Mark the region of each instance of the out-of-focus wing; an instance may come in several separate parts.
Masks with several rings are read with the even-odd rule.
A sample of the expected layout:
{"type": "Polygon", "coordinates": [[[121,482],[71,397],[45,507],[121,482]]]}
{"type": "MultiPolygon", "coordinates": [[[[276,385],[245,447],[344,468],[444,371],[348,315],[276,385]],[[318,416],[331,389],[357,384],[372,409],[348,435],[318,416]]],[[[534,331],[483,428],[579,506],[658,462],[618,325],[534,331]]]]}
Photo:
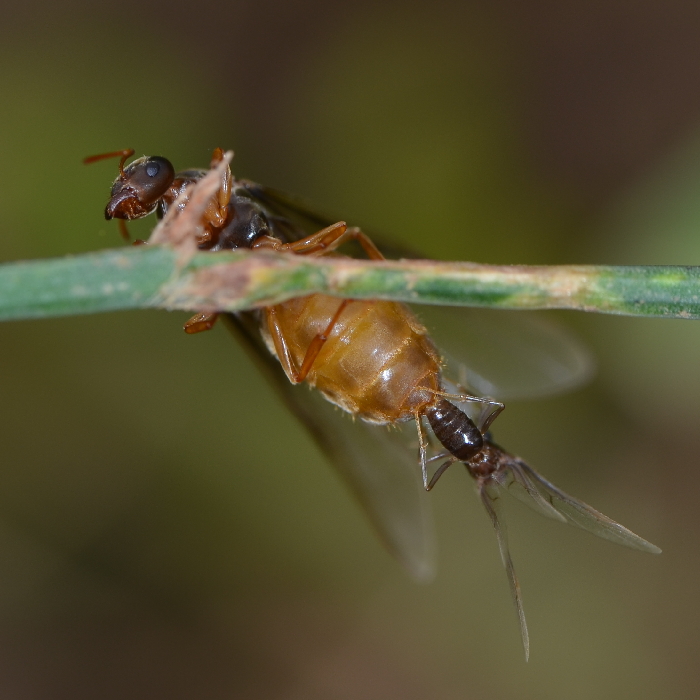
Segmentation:
{"type": "MultiPolygon", "coordinates": [[[[539,398],[569,391],[587,382],[595,372],[595,363],[590,353],[575,336],[561,326],[546,319],[542,313],[438,306],[414,305],[414,311],[428,329],[447,365],[445,375],[480,395],[505,400],[539,398]]],[[[293,240],[314,232],[339,220],[317,212],[302,200],[288,194],[248,181],[240,181],[237,186],[262,205],[271,217],[278,217],[272,223],[287,240],[293,240]],[[292,223],[291,227],[285,224],[285,219],[292,223]]],[[[371,234],[374,241],[388,258],[414,258],[425,257],[407,247],[371,234]]]]}
{"type": "Polygon", "coordinates": [[[569,391],[587,382],[595,372],[595,363],[590,353],[577,338],[560,325],[546,319],[542,313],[454,307],[416,306],[414,310],[429,332],[446,363],[445,373],[453,380],[480,395],[494,397],[502,401],[539,398],[569,391]]]}
{"type": "Polygon", "coordinates": [[[583,502],[565,493],[545,479],[523,461],[503,452],[500,470],[492,477],[506,490],[519,500],[543,515],[568,522],[590,532],[595,535],[621,545],[651,553],[660,553],[661,549],[652,544],[583,502]]]}
{"type": "Polygon", "coordinates": [[[324,399],[319,393],[305,385],[294,386],[288,380],[275,358],[271,355],[260,337],[257,320],[252,314],[226,315],[230,326],[292,412],[310,432],[321,449],[338,470],[359,501],[386,547],[417,580],[430,580],[435,570],[433,523],[426,492],[423,488],[416,451],[410,451],[399,429],[389,429],[356,421],[324,399]]]}

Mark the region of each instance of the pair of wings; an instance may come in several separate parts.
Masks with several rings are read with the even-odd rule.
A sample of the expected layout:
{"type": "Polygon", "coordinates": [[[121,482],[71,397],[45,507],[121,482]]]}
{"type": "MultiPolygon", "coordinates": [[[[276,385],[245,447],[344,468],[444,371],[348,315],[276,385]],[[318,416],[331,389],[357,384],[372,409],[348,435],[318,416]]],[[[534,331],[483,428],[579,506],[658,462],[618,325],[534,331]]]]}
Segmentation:
{"type": "Polygon", "coordinates": [[[517,612],[526,660],[529,656],[529,637],[519,584],[509,549],[506,522],[503,516],[500,496],[505,491],[544,516],[580,527],[598,536],[618,544],[649,553],[661,553],[660,549],[586,504],[566,494],[544,478],[520,459],[509,454],[496,445],[489,442],[490,446],[498,455],[499,468],[488,478],[477,478],[479,495],[492,523],[497,537],[502,561],[507,573],[512,598],[517,612]]]}
{"type": "MultiPolygon", "coordinates": [[[[317,392],[304,385],[294,386],[288,381],[277,360],[269,352],[260,338],[258,316],[253,312],[227,316],[230,326],[291,411],[299,418],[358,499],[384,544],[416,579],[431,579],[435,569],[433,523],[428,501],[422,484],[416,450],[407,449],[407,442],[416,440],[414,423],[388,428],[372,425],[356,420],[330,404],[317,392]]],[[[593,364],[587,351],[563,329],[522,313],[468,309],[457,307],[419,307],[416,311],[445,359],[448,376],[477,393],[503,400],[556,394],[582,384],[592,375],[593,364]]],[[[275,233],[288,240],[296,240],[335,222],[285,194],[250,182],[238,181],[233,186],[258,202],[266,212],[275,233]]],[[[418,257],[383,242],[380,247],[387,257],[418,257]]],[[[549,490],[547,497],[557,500],[562,492],[549,490]]],[[[539,485],[546,491],[545,481],[539,485]]]]}

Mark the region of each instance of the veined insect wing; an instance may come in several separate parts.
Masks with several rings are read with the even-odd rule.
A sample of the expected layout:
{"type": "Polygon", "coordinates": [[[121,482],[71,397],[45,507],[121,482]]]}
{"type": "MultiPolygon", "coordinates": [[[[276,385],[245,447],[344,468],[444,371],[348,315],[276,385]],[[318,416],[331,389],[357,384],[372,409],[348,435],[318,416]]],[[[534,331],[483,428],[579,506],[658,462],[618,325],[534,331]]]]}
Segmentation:
{"type": "MultiPolygon", "coordinates": [[[[304,425],[354,494],[386,547],[413,577],[419,580],[430,580],[435,570],[435,549],[432,516],[417,464],[417,452],[406,449],[405,437],[400,429],[371,425],[351,417],[328,403],[319,393],[306,386],[291,384],[260,338],[258,320],[253,314],[226,315],[229,324],[289,409],[304,425]]],[[[405,426],[405,430],[416,430],[412,423],[405,426]]]]}
{"type": "Polygon", "coordinates": [[[507,492],[542,515],[580,527],[598,536],[624,546],[651,553],[660,553],[660,549],[581,501],[568,495],[543,478],[523,461],[507,453],[489,440],[487,444],[495,459],[494,472],[487,476],[476,477],[480,497],[489,516],[497,536],[502,561],[507,573],[511,593],[517,612],[526,659],[529,655],[529,639],[520,589],[509,550],[506,524],[502,511],[502,494],[507,492]]]}
{"type": "Polygon", "coordinates": [[[661,553],[659,548],[585,503],[567,494],[548,481],[522,460],[506,452],[489,440],[488,444],[498,455],[498,467],[489,479],[526,505],[542,515],[577,526],[597,536],[621,545],[651,553],[661,553]]]}
{"type": "Polygon", "coordinates": [[[567,522],[565,517],[556,509],[548,499],[544,497],[527,476],[521,467],[519,461],[513,460],[512,465],[493,474],[492,479],[513,496],[543,516],[562,522],[567,522]]]}
{"type": "Polygon", "coordinates": [[[525,463],[518,459],[510,456],[508,468],[499,479],[504,487],[514,496],[539,512],[545,514],[541,506],[542,500],[549,504],[566,522],[579,527],[597,536],[621,545],[650,553],[660,554],[661,549],[583,502],[563,492],[525,463]],[[509,483],[505,474],[509,471],[514,478],[509,483]],[[512,486],[519,483],[526,484],[525,489],[512,486]],[[533,497],[533,493],[539,494],[541,498],[533,497]]]}

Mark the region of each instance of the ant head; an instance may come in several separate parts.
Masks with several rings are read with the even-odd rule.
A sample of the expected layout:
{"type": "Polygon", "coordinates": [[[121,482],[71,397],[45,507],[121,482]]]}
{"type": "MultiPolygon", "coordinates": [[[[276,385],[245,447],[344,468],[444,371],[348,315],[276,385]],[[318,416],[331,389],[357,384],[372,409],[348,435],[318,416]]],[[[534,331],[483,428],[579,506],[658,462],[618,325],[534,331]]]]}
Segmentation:
{"type": "Polygon", "coordinates": [[[163,196],[174,180],[174,169],[171,163],[165,158],[156,156],[138,158],[121,171],[119,176],[115,181],[112,187],[110,199],[105,210],[106,219],[118,218],[125,219],[133,219],[140,218],[154,211],[159,199],[163,196]]]}
{"type": "Polygon", "coordinates": [[[142,157],[135,160],[125,168],[124,163],[134,152],[132,149],[94,156],[84,159],[85,164],[111,157],[121,156],[119,168],[120,172],[112,187],[110,199],[105,210],[105,219],[115,218],[131,220],[143,217],[155,210],[159,199],[163,196],[173,182],[175,173],[172,164],[165,158],[158,156],[142,157]]]}

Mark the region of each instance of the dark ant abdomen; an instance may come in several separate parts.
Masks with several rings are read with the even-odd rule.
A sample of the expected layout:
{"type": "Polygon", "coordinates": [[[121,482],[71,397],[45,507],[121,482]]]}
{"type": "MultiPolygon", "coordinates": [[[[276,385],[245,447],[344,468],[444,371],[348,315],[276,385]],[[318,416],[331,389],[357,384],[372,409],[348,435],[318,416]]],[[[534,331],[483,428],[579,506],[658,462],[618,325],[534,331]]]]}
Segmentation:
{"type": "Polygon", "coordinates": [[[425,410],[425,414],[436,437],[451,454],[460,461],[465,462],[481,451],[483,445],[483,436],[472,420],[456,406],[444,399],[441,399],[425,410]]]}

